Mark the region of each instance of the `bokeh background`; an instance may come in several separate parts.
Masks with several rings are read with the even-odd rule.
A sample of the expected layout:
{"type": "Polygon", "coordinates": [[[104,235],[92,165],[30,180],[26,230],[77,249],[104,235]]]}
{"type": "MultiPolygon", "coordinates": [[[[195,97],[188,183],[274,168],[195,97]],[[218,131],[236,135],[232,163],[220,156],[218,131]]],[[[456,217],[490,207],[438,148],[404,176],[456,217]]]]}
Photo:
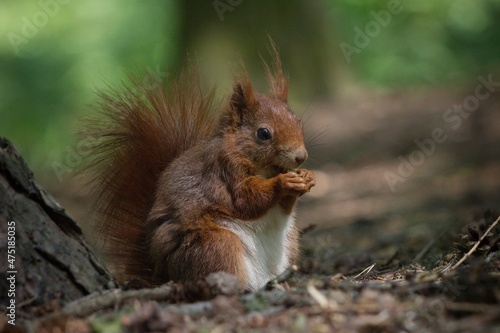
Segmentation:
{"type": "Polygon", "coordinates": [[[230,90],[234,70],[242,58],[258,90],[266,90],[261,58],[267,55],[270,35],[278,46],[291,83],[291,107],[306,120],[306,133],[310,141],[310,158],[307,167],[315,169],[319,184],[309,196],[304,196],[299,213],[300,225],[318,224],[329,248],[341,248],[355,238],[362,241],[376,238],[387,244],[420,244],[445,225],[465,223],[474,212],[497,207],[500,199],[500,0],[388,0],[291,0],[269,1],[255,0],[97,1],[46,0],[30,1],[1,0],[0,8],[0,135],[7,137],[18,147],[42,184],[49,189],[78,220],[84,219],[87,199],[69,173],[79,164],[75,150],[79,119],[90,112],[98,90],[118,85],[131,73],[151,83],[175,74],[193,60],[198,63],[206,85],[217,84],[219,96],[225,96],[230,90]],[[442,129],[447,138],[424,151],[416,142],[429,142],[434,129],[442,129]],[[453,111],[453,106],[473,101],[478,89],[487,96],[462,114],[453,111]],[[453,115],[455,120],[446,121],[444,114],[453,115]]]}

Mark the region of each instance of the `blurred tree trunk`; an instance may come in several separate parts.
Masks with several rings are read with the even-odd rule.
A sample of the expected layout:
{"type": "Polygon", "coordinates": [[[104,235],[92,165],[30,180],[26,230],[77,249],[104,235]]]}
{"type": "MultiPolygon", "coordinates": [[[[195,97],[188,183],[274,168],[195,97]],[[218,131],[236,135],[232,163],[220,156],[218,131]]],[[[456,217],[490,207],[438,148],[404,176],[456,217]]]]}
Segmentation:
{"type": "MultiPolygon", "coordinates": [[[[273,38],[279,49],[286,70],[297,86],[291,86],[294,95],[308,98],[329,96],[331,88],[334,58],[338,56],[330,47],[335,43],[335,37],[329,29],[331,19],[323,3],[304,0],[287,0],[275,1],[213,0],[207,1],[187,0],[179,2],[181,16],[180,20],[181,24],[178,42],[180,56],[177,66],[182,67],[186,65],[187,56],[203,56],[198,49],[202,43],[212,43],[214,52],[219,53],[216,48],[231,46],[233,52],[242,56],[248,69],[255,68],[262,69],[261,55],[267,58],[267,48],[269,44],[269,37],[273,38]],[[227,40],[214,40],[217,38],[224,38],[227,40]]],[[[228,62],[229,67],[229,59],[220,59],[228,62]]],[[[213,82],[221,78],[215,78],[213,82]]]]}

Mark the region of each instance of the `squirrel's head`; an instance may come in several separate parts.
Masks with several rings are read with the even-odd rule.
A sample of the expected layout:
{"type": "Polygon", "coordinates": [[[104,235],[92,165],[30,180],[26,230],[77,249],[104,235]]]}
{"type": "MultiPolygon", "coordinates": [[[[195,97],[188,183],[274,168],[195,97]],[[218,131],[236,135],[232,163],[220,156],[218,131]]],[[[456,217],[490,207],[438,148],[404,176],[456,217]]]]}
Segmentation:
{"type": "Polygon", "coordinates": [[[268,79],[270,86],[270,92],[268,96],[254,92],[247,75],[235,82],[225,119],[225,130],[230,129],[230,135],[234,136],[234,144],[244,157],[250,159],[256,167],[259,174],[270,176],[296,168],[306,160],[308,155],[305,147],[301,121],[290,109],[287,102],[288,96],[288,85],[281,68],[281,64],[276,53],[274,60],[273,72],[266,66],[268,79]]]}

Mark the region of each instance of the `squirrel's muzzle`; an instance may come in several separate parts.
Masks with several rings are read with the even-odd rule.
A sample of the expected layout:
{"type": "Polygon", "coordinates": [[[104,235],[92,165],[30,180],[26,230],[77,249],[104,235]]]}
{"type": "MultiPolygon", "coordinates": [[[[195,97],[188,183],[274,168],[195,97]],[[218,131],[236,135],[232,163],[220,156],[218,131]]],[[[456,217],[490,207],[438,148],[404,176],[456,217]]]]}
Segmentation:
{"type": "Polygon", "coordinates": [[[300,149],[295,152],[295,161],[297,164],[297,166],[300,166],[302,164],[307,160],[308,154],[306,149],[300,149]]]}

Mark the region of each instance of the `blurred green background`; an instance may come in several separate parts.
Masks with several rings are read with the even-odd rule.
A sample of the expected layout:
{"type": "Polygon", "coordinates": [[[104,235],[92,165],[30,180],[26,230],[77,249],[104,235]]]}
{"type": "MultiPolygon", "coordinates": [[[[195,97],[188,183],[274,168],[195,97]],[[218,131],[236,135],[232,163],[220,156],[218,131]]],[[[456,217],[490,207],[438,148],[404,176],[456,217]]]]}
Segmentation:
{"type": "Polygon", "coordinates": [[[1,0],[0,8],[0,133],[15,143],[37,174],[51,173],[53,161],[63,161],[74,143],[79,117],[91,111],[88,105],[95,101],[95,90],[120,84],[129,72],[145,78],[149,75],[163,78],[185,66],[188,58],[198,60],[205,82],[220,85],[220,94],[227,92],[235,65],[243,58],[258,89],[265,89],[260,55],[267,55],[268,36],[272,36],[279,48],[287,71],[292,81],[291,100],[306,106],[315,101],[327,101],[371,89],[396,91],[438,86],[458,87],[463,83],[500,67],[500,0],[432,0],[410,1],[321,0],[316,1],[298,0],[264,1],[260,0],[172,1],[149,0],[145,1],[91,0],[82,1],[54,0],[27,1],[1,0]]]}

